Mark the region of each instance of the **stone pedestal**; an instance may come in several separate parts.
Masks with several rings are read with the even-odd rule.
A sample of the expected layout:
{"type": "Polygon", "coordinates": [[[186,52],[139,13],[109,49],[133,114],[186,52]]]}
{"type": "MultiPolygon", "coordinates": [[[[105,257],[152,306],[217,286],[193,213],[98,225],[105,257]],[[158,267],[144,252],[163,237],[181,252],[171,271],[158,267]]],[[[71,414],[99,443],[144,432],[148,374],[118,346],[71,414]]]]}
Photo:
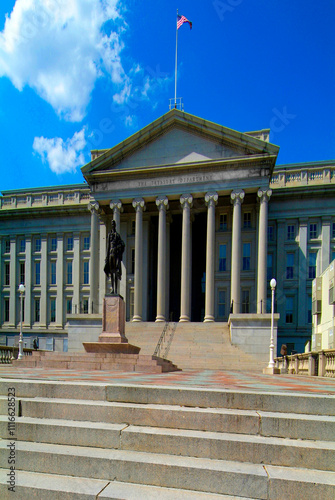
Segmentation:
{"type": "Polygon", "coordinates": [[[129,344],[125,334],[125,304],[122,297],[119,295],[106,295],[103,300],[102,329],[102,333],[99,335],[98,342],[84,342],[83,345],[86,352],[93,353],[111,353],[134,354],[138,354],[141,348],[129,344]]]}

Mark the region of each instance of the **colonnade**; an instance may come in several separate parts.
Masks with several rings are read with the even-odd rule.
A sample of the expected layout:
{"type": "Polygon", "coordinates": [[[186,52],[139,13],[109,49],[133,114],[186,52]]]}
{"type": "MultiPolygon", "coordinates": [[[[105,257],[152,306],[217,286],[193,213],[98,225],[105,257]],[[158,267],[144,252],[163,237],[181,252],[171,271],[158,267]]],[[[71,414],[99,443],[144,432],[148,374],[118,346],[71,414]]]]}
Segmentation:
{"type": "MultiPolygon", "coordinates": [[[[182,209],[181,281],[180,322],[187,322],[191,320],[191,279],[192,261],[191,212],[193,201],[192,194],[184,194],[179,198],[182,209]]],[[[168,318],[166,294],[167,285],[167,212],[169,208],[169,199],[165,196],[160,196],[155,200],[159,215],[158,228],[157,273],[157,307],[156,322],[164,321],[168,318]]],[[[204,322],[214,322],[215,316],[215,208],[219,198],[218,192],[206,192],[205,199],[207,210],[206,261],[205,311],[204,322]]],[[[232,240],[231,271],[231,295],[232,313],[241,313],[240,286],[242,242],[241,236],[242,216],[242,206],[245,196],[244,190],[234,190],[229,197],[233,207],[232,240]]],[[[267,297],[267,244],[268,204],[272,191],[259,189],[257,194],[260,205],[259,213],[258,238],[257,313],[263,312],[267,297]]],[[[134,281],[134,310],[133,321],[142,321],[143,255],[143,213],[146,209],[144,198],[136,198],[131,202],[136,214],[135,227],[135,258],[134,281]]],[[[110,204],[116,224],[116,229],[120,233],[120,214],[122,210],[122,204],[120,200],[112,200],[110,204]]],[[[93,243],[97,230],[97,204],[91,204],[92,219],[91,228],[93,243]]],[[[92,274],[92,283],[96,287],[97,265],[99,258],[92,252],[92,260],[96,259],[96,263],[91,264],[92,274]]],[[[103,232],[106,237],[108,228],[103,232]]],[[[91,291],[92,299],[95,292],[91,291]]]]}

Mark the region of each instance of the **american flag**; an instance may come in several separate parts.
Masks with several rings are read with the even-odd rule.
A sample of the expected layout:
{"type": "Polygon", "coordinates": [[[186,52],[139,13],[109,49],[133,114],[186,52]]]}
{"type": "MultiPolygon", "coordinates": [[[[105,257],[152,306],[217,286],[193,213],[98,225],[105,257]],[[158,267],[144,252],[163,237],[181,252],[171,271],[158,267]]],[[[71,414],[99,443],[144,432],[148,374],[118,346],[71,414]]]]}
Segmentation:
{"type": "Polygon", "coordinates": [[[177,29],[179,29],[185,22],[189,23],[190,27],[191,30],[192,28],[192,22],[188,20],[185,16],[178,15],[177,18],[177,29]]]}

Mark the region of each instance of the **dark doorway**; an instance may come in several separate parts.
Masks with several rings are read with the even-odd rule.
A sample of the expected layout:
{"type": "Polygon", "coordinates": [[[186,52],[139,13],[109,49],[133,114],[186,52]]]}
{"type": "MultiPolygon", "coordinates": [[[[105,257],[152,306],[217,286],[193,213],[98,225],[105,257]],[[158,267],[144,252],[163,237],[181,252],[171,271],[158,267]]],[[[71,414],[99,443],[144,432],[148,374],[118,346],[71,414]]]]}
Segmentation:
{"type": "Polygon", "coordinates": [[[205,314],[205,283],[206,261],[206,242],[207,220],[207,212],[202,212],[195,215],[192,225],[192,286],[191,321],[199,322],[203,321],[205,314]]]}
{"type": "Polygon", "coordinates": [[[172,220],[170,226],[170,293],[169,302],[170,306],[169,317],[170,321],[179,321],[180,313],[181,283],[181,248],[182,226],[182,214],[176,214],[172,216],[172,220]]]}

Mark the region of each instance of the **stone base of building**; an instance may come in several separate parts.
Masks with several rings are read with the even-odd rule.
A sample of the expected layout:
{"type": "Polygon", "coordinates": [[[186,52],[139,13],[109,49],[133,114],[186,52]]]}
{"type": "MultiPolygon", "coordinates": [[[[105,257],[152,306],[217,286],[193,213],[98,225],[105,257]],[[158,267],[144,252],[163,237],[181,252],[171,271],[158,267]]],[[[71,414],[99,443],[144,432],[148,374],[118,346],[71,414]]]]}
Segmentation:
{"type": "Polygon", "coordinates": [[[278,368],[274,366],[275,367],[267,367],[263,369],[263,374],[267,374],[269,375],[280,374],[281,372],[282,371],[278,368]]]}
{"type": "MultiPolygon", "coordinates": [[[[230,339],[232,344],[237,346],[243,351],[256,357],[259,361],[268,363],[269,359],[269,351],[271,331],[271,314],[230,314],[228,322],[228,325],[230,329],[230,339]]],[[[278,314],[274,314],[274,356],[276,356],[277,350],[277,326],[280,315],[278,314]]]]}

